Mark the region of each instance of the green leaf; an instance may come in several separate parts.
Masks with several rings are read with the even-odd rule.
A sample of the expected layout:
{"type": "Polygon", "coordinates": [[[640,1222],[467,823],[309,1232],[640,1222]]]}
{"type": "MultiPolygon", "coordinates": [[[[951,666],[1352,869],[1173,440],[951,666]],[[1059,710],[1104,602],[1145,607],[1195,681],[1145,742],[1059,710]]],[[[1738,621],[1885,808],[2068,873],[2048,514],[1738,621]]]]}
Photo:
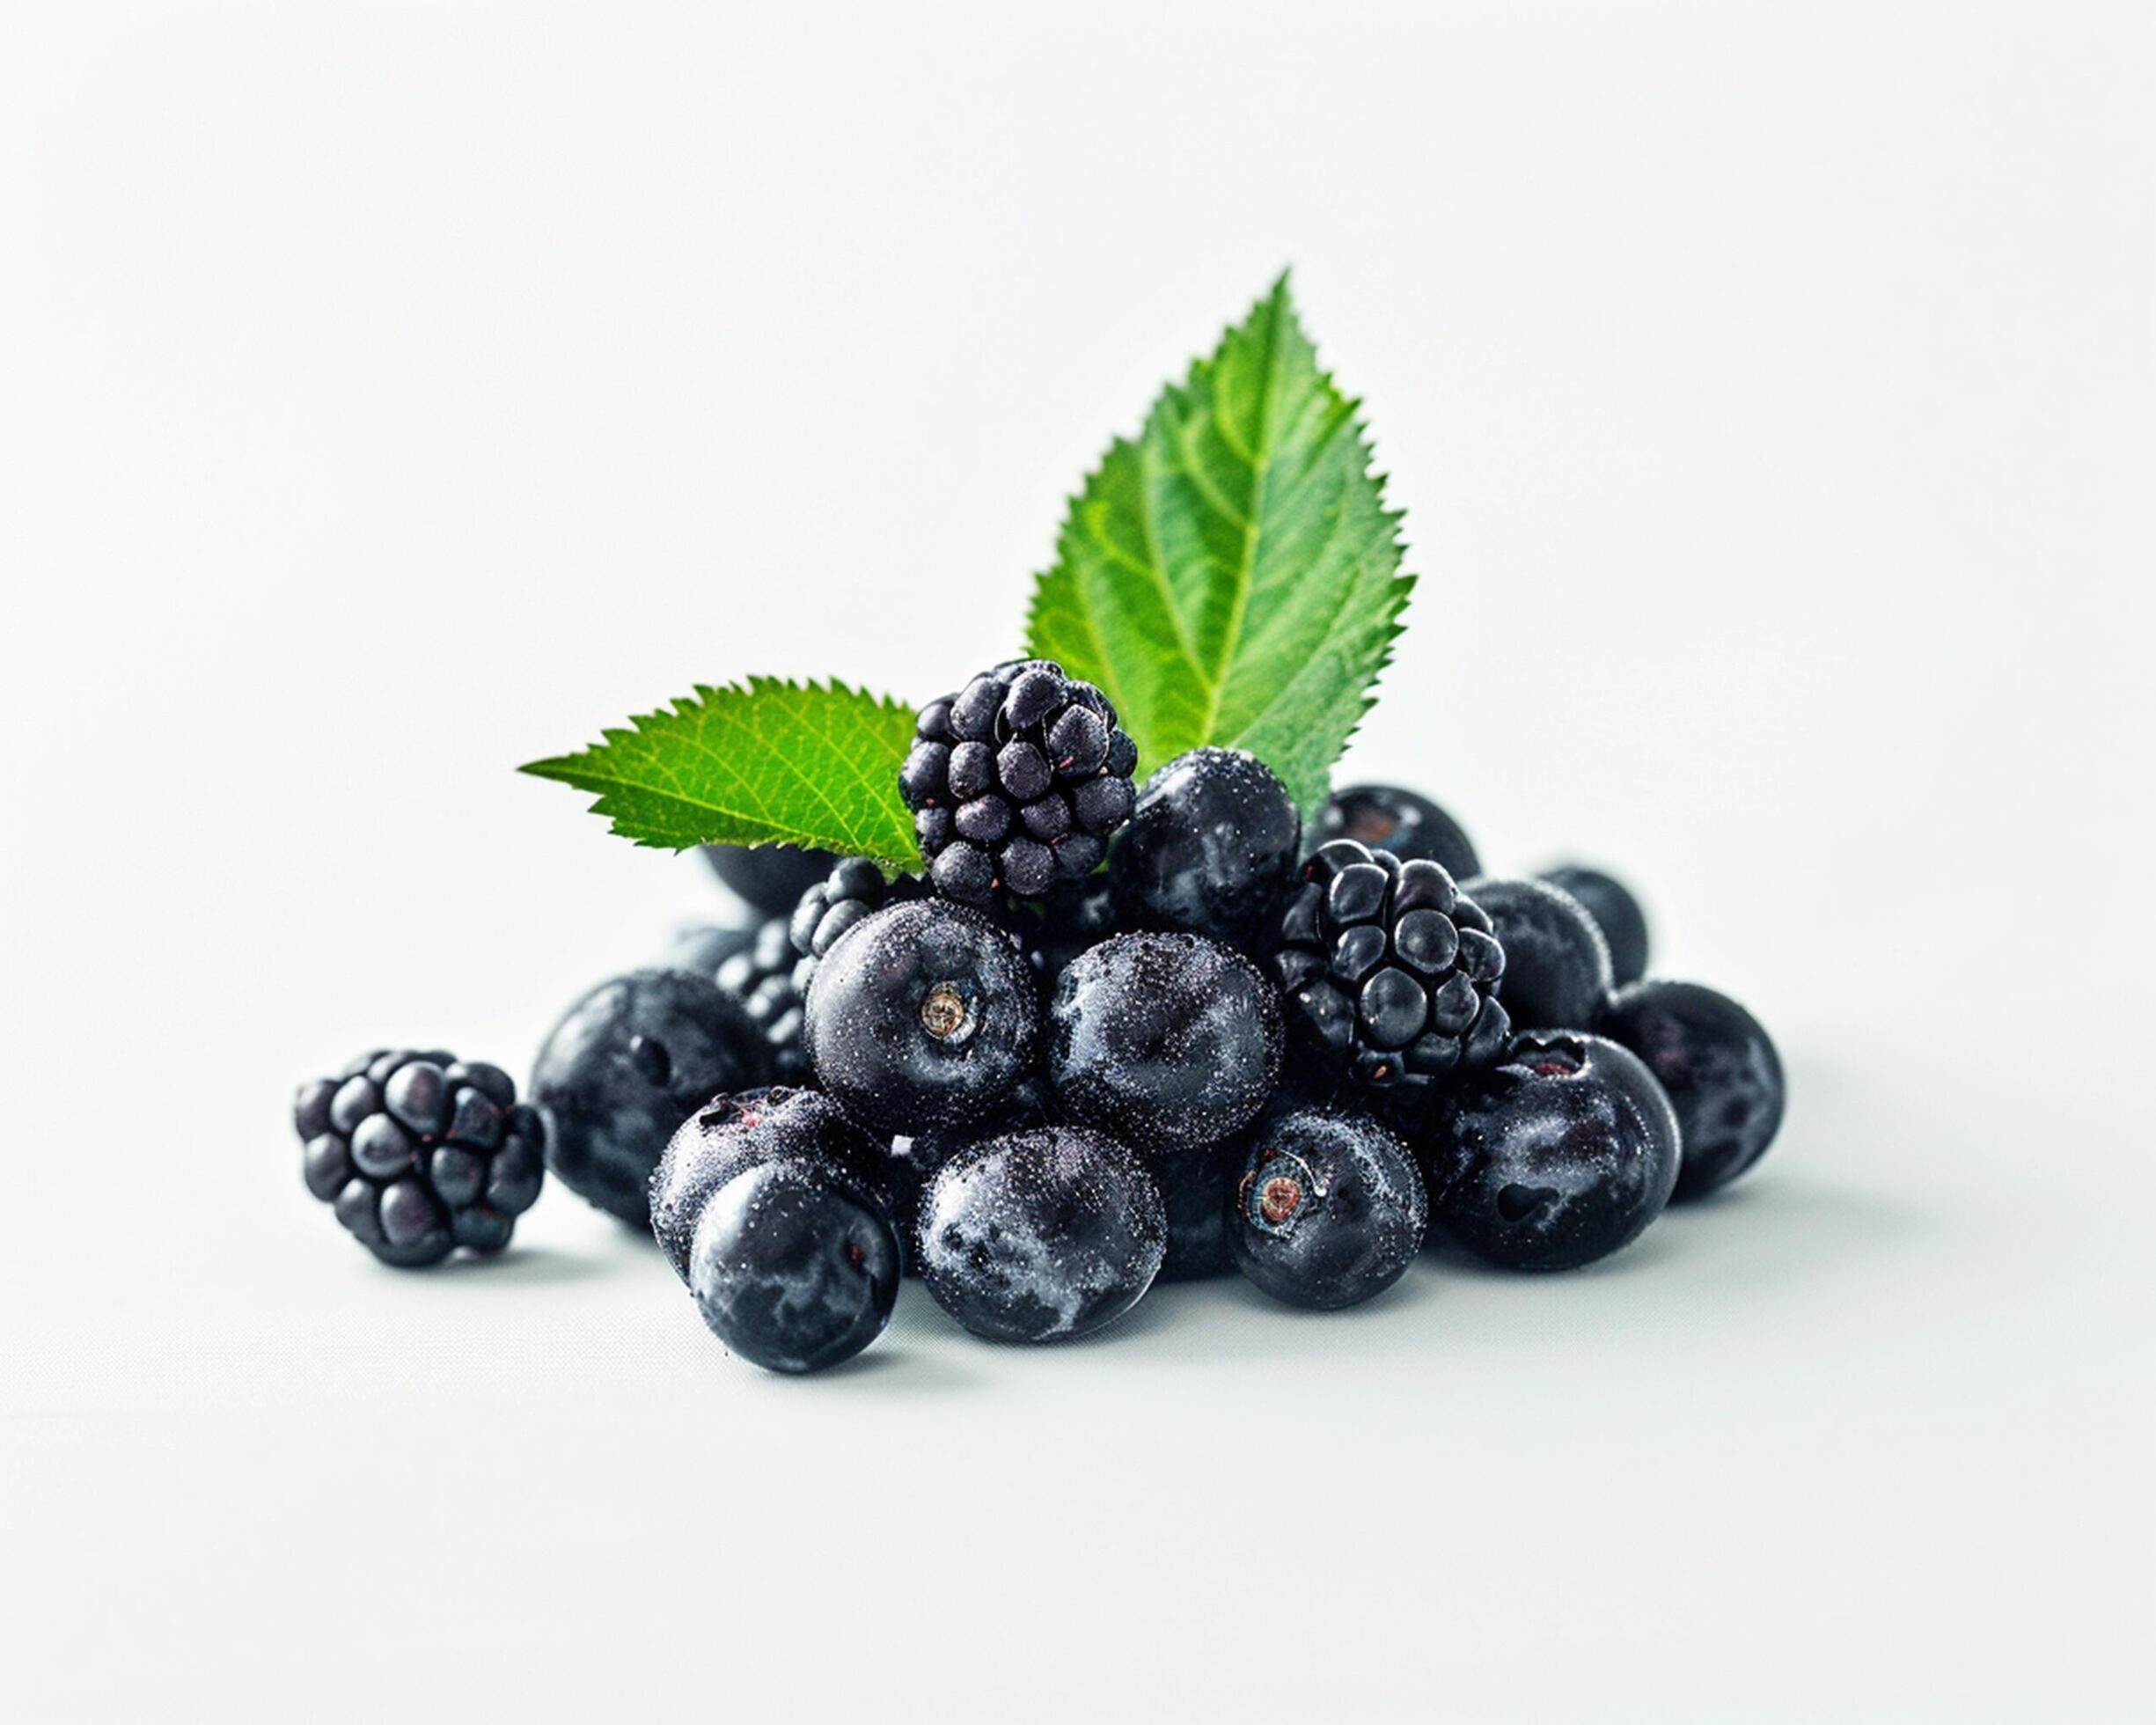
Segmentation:
{"type": "Polygon", "coordinates": [[[747,845],[785,843],[870,857],[890,867],[918,868],[920,860],[897,775],[913,739],[914,711],[904,703],[832,683],[821,686],[753,677],[744,685],[696,688],[693,696],[604,733],[604,741],[580,752],[532,762],[520,770],[596,794],[593,811],[611,818],[615,832],[642,845],[678,848],[710,842],[747,845]]]}
{"type": "Polygon", "coordinates": [[[1194,363],[1185,384],[1164,390],[1135,441],[1118,440],[1069,509],[1053,567],[1038,579],[1029,619],[1028,650],[1103,687],[1140,748],[1143,771],[1201,744],[1238,747],[1264,758],[1307,812],[1324,798],[1329,770],[1373,701],[1369,687],[1388,660],[1413,578],[1400,575],[1399,512],[1388,510],[1354,402],[1319,368],[1283,276],[1210,357],[1194,363]]]}

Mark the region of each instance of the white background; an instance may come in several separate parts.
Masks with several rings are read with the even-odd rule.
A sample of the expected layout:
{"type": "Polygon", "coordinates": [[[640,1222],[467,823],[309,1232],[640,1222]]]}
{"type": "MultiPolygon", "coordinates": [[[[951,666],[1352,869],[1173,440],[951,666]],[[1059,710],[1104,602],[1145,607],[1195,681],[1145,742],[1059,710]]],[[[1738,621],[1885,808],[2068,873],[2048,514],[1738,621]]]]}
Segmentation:
{"type": "Polygon", "coordinates": [[[2156,45],[2143,6],[1195,7],[121,6],[15,3],[2,32],[5,1071],[0,1121],[0,1714],[11,1719],[1718,1720],[2146,1719],[2151,1616],[2151,642],[2156,45]],[[1756,1177],[1590,1273],[1520,1281],[1434,1259],[1359,1314],[1304,1318],[1233,1283],[1162,1292],[1097,1341],[1037,1354],[973,1345],[913,1288],[873,1353],[822,1382],[770,1379],[726,1359],[649,1250],[555,1188],[502,1263],[408,1276],[378,1269],[303,1193],[284,1110],[292,1083],[383,1041],[438,1042],[522,1069],[565,1001],[721,903],[699,866],[612,840],[570,793],[510,771],[705,679],[832,672],[922,699],[1010,650],[1065,496],[1113,433],[1287,262],[1327,360],[1363,398],[1424,585],[1352,769],[1428,789],[1507,867],[1584,854],[1642,885],[1668,966],[1738,993],[1778,1034],[1794,1090],[1785,1136],[1756,1177]]]}

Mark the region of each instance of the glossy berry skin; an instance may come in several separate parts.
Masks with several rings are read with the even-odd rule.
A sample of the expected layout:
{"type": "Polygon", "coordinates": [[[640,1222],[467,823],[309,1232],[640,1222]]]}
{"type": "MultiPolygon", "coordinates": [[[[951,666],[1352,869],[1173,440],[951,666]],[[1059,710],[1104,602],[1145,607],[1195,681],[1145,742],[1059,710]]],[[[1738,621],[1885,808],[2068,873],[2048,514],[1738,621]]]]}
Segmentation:
{"type": "Polygon", "coordinates": [[[1265,763],[1242,751],[1205,746],[1170,760],[1148,778],[1128,828],[1113,848],[1109,870],[1117,914],[1129,928],[1193,933],[1249,951],[1260,951],[1300,854],[1301,818],[1285,787],[1265,763]]]}
{"type": "Polygon", "coordinates": [[[807,1068],[802,1047],[803,1000],[795,978],[800,960],[790,942],[788,918],[774,915],[759,925],[745,945],[724,957],[711,973],[722,990],[737,1002],[759,1029],[767,1045],[770,1075],[787,1083],[799,1083],[806,1076],[807,1068]]]}
{"type": "Polygon", "coordinates": [[[1302,881],[1282,913],[1274,960],[1292,1041],[1303,1073],[1316,1084],[1351,1084],[1372,1097],[1398,1093],[1404,1102],[1420,1098],[1438,1084],[1495,1058],[1510,1031],[1507,1009],[1497,996],[1509,957],[1491,932],[1490,919],[1438,863],[1421,858],[1406,862],[1346,839],[1325,843],[1303,866],[1302,881]]]}
{"type": "Polygon", "coordinates": [[[415,1268],[438,1262],[459,1246],[488,1255],[509,1244],[516,1219],[537,1200],[544,1179],[546,1126],[535,1110],[517,1104],[514,1083],[501,1068],[481,1062],[461,1062],[444,1051],[377,1050],[351,1061],[338,1076],[303,1084],[294,1097],[294,1125],[304,1145],[303,1173],[311,1193],[334,1207],[340,1222],[385,1264],[415,1268]]]}
{"type": "Polygon", "coordinates": [[[713,1193],[749,1167],[780,1159],[819,1164],[842,1173],[881,1202],[888,1198],[884,1147],[851,1122],[826,1095],[790,1086],[771,1086],[714,1096],[685,1119],[669,1141],[649,1182],[649,1206],[653,1235],[678,1275],[686,1281],[691,1243],[698,1219],[713,1193]]]}
{"type": "Polygon", "coordinates": [[[1051,1124],[1052,1114],[1047,1090],[1038,1078],[1030,1076],[1023,1081],[988,1120],[966,1127],[891,1138],[880,1165],[880,1177],[888,1193],[888,1208],[906,1256],[906,1274],[920,1274],[917,1230],[923,1192],[944,1163],[978,1142],[1051,1124]]]}
{"type": "Polygon", "coordinates": [[[649,1224],[648,1185],[671,1136],[687,1116],[716,1093],[752,1088],[766,1079],[770,1057],[763,1032],[736,1001],[705,977],[684,971],[635,972],[601,984],[576,1001],[544,1044],[534,1063],[531,1097],[549,1119],[547,1162],[560,1178],[590,1202],[634,1226],[649,1224]]]}
{"type": "Polygon", "coordinates": [[[1265,1292],[1288,1303],[1319,1310],[1341,1309],[1366,1301],[1397,1282],[1421,1248],[1429,1215],[1424,1182],[1406,1146],[1396,1134],[1368,1114],[1301,1105],[1271,1111],[1241,1149],[1239,1176],[1225,1205],[1227,1235],[1235,1260],[1248,1279],[1265,1292]]]}
{"type": "Polygon", "coordinates": [[[744,847],[708,844],[698,848],[713,872],[744,901],[766,917],[789,915],[803,892],[827,874],[837,860],[829,851],[783,846],[744,847]]]}
{"type": "Polygon", "coordinates": [[[1665,1093],[1643,1063],[1612,1041],[1570,1031],[1529,1031],[1515,1036],[1502,1061],[1440,1102],[1426,1140],[1433,1208],[1458,1244],[1490,1264],[1519,1270],[1564,1270],[1600,1259],[1633,1240],[1666,1207],[1680,1166],[1679,1126],[1665,1093]]]}
{"type": "Polygon", "coordinates": [[[992,1341],[1038,1342],[1074,1338],[1097,1330],[1127,1310],[1145,1293],[1162,1268],[1167,1227],[1160,1193],[1139,1156],[1099,1132],[1061,1125],[979,1141],[946,1161],[923,1193],[918,1236],[924,1277],[935,1300],[968,1331],[992,1341]]]}
{"type": "Polygon", "coordinates": [[[1571,895],[1586,909],[1602,934],[1610,948],[1615,983],[1618,987],[1640,980],[1646,973],[1649,954],[1649,931],[1643,909],[1632,892],[1616,878],[1602,871],[1580,866],[1565,866],[1547,870],[1539,877],[1571,895]]]}
{"type": "Polygon", "coordinates": [[[1614,981],[1610,949],[1593,917],[1571,895],[1543,881],[1490,877],[1467,882],[1463,888],[1488,916],[1507,958],[1500,995],[1514,1025],[1522,1028],[1589,1030],[1595,1025],[1614,981]]]}
{"type": "Polygon", "coordinates": [[[707,1324],[731,1351],[770,1370],[792,1373],[817,1370],[851,1356],[882,1332],[894,1302],[902,1254],[887,1208],[881,1148],[820,1093],[774,1086],[712,1097],[677,1130],[653,1176],[649,1195],[653,1232],[671,1266],[694,1295],[707,1324]]]}
{"type": "Polygon", "coordinates": [[[1661,1083],[1676,1112],[1682,1134],[1683,1162],[1674,1196],[1676,1200],[1694,1200],[1719,1189],[1752,1167],[1769,1149],[1781,1124],[1786,1103],[1785,1076],[1776,1049],[1764,1028],[1742,1005],[1712,989],[1685,982],[1654,980],[1622,988],[1610,999],[1602,1032],[1639,1055],[1661,1083]]]}
{"type": "Polygon", "coordinates": [[[1435,862],[1458,882],[1481,873],[1476,850],[1461,826],[1441,807],[1413,792],[1384,784],[1364,784],[1335,791],[1321,812],[1316,839],[1321,844],[1338,839],[1353,840],[1373,850],[1386,850],[1404,862],[1419,859],[1435,862]]]}
{"type": "Polygon", "coordinates": [[[1229,1242],[1228,1202],[1241,1171],[1243,1152],[1239,1135],[1148,1161],[1162,1196],[1168,1228],[1168,1245],[1160,1281],[1174,1283],[1231,1274],[1236,1266],[1229,1242]]]}
{"type": "Polygon", "coordinates": [[[1253,965],[1237,951],[1192,934],[1142,932],[1115,936],[1087,951],[1064,970],[1051,1006],[1045,1073],[1058,1108],[1069,1119],[1106,1133],[1152,1158],[1163,1158],[1229,1136],[1253,1119],[1273,1092],[1282,1060],[1282,1027],[1277,996],[1253,965]]]}
{"type": "Polygon", "coordinates": [[[821,1163],[781,1157],[743,1171],[713,1193],[700,1213],[689,1252],[687,1281],[706,1324],[730,1352],[774,1373],[803,1374],[828,1368],[856,1354],[883,1332],[893,1308],[901,1271],[900,1248],[889,1218],[861,1188],[821,1163]]]}
{"type": "Polygon", "coordinates": [[[915,816],[915,835],[936,893],[960,902],[984,907],[1005,891],[1022,899],[1038,899],[1058,880],[1082,879],[1100,865],[1109,837],[1131,817],[1137,751],[1104,694],[1046,659],[1008,662],[974,678],[961,691],[928,704],[917,716],[915,742],[899,773],[900,792],[915,816]]]}
{"type": "Polygon", "coordinates": [[[884,1139],[963,1127],[989,1119],[1034,1064],[1042,1039],[1040,1000],[1034,973],[1013,940],[980,914],[939,899],[897,906],[876,913],[850,929],[821,958],[810,985],[804,1018],[804,1051],[819,1083],[855,1122],[884,1139]]]}

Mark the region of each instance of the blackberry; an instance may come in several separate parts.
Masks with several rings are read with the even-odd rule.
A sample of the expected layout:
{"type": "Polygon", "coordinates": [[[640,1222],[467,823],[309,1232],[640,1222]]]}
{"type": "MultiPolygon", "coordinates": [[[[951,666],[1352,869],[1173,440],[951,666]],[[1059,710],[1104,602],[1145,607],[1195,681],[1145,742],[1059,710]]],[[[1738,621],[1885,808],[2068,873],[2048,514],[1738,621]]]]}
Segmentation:
{"type": "Polygon", "coordinates": [[[1167,1231],[1161,1195],[1138,1156],[1103,1134],[1071,1127],[1049,1127],[982,1141],[945,1162],[923,1194],[919,1237],[924,1278],[935,1300],[969,1332],[994,1341],[1037,1342],[1075,1337],[1096,1330],[1127,1310],[1148,1288],[1161,1268],[1167,1231]]]}
{"type": "Polygon", "coordinates": [[[752,847],[708,845],[698,848],[715,874],[744,901],[766,916],[788,915],[805,891],[826,875],[837,859],[828,851],[776,845],[752,847]]]}
{"type": "Polygon", "coordinates": [[[304,1146],[303,1175],[314,1197],[334,1205],[338,1220],[382,1261],[402,1268],[437,1263],[458,1246],[491,1254],[510,1244],[516,1217],[533,1204],[544,1181],[546,1133],[539,1113],[517,1102],[515,1084],[502,1069],[483,1062],[459,1062],[447,1052],[376,1051],[350,1062],[337,1077],[307,1083],[296,1093],[293,1122],[304,1146]]]}
{"type": "Polygon", "coordinates": [[[972,679],[960,693],[932,701],[918,714],[915,744],[899,772],[902,795],[915,816],[915,833],[936,892],[964,903],[984,906],[1001,886],[1023,898],[1038,898],[1057,878],[1082,879],[1102,862],[1108,838],[1131,817],[1136,750],[1104,694],[1049,660],[1011,661],[972,679]]]}
{"type": "Polygon", "coordinates": [[[1649,929],[1639,900],[1620,881],[1602,871],[1577,865],[1552,868],[1539,877],[1570,894],[1586,909],[1602,934],[1610,948],[1615,983],[1618,987],[1639,980],[1646,973],[1649,954],[1649,929]]]}
{"type": "Polygon", "coordinates": [[[1443,866],[1425,858],[1406,861],[1347,839],[1324,843],[1309,861],[1280,919],[1276,963],[1292,1039],[1312,1076],[1322,1082],[1349,1081],[1364,1090],[1419,1092],[1497,1056],[1510,1029],[1509,1016],[1495,996],[1508,958],[1478,903],[1462,894],[1443,866]]]}
{"type": "Polygon", "coordinates": [[[1367,1114],[1300,1105],[1272,1110],[1251,1136],[1228,1206],[1227,1233],[1236,1262],[1256,1286],[1287,1303],[1325,1310],[1354,1305],[1382,1292],[1399,1279],[1421,1247],[1428,1219],[1424,1182],[1406,1146],[1394,1133],[1367,1114]]]}
{"type": "Polygon", "coordinates": [[[1435,862],[1456,880],[1465,880],[1482,872],[1475,849],[1461,826],[1440,806],[1410,790],[1382,784],[1365,784],[1338,790],[1332,795],[1319,815],[1317,838],[1321,843],[1345,837],[1374,850],[1384,849],[1405,862],[1419,859],[1435,862]]]}
{"type": "Polygon", "coordinates": [[[776,1088],[715,1097],[677,1132],[652,1179],[653,1230],[711,1329],[730,1351],[769,1370],[799,1374],[827,1368],[854,1355],[882,1332],[893,1309],[901,1266],[900,1248],[871,1172],[878,1148],[848,1123],[829,1099],[810,1092],[776,1088]]]}
{"type": "Polygon", "coordinates": [[[1426,1141],[1433,1206],[1457,1243],[1491,1264],[1522,1270],[1563,1270],[1592,1262],[1630,1243],[1662,1211],[1677,1178],[1681,1156],[1678,1123],[1661,1086],[1641,1061],[1612,1041],[1588,1034],[1530,1031],[1514,1037],[1500,1062],[1439,1102],[1426,1141]]]}
{"type": "Polygon", "coordinates": [[[880,867],[866,858],[854,857],[839,860],[827,877],[805,891],[788,921],[789,947],[796,959],[790,977],[796,1000],[805,1000],[818,960],[851,927],[887,905],[913,901],[928,895],[927,885],[917,877],[903,876],[887,881],[880,867]]]}
{"type": "Polygon", "coordinates": [[[1004,1102],[1037,1058],[1041,1039],[1039,990],[1032,972],[1011,938],[979,914],[938,899],[886,907],[855,926],[818,963],[804,1011],[804,1053],[819,1083],[857,1123],[884,1138],[962,1127],[986,1119],[1004,1102]]]}
{"type": "Polygon", "coordinates": [[[775,915],[759,925],[748,946],[728,956],[711,974],[722,990],[739,1003],[761,1032],[768,1048],[771,1075],[783,1083],[799,1083],[808,1071],[802,1048],[803,1002],[794,977],[799,960],[790,940],[788,918],[775,915]]]}
{"type": "Polygon", "coordinates": [[[1636,983],[1614,994],[1602,1019],[1601,1031],[1640,1058],[1661,1083],[1675,1111],[1682,1135],[1683,1159],[1673,1199],[1690,1200],[1718,1189],[1753,1166],[1770,1147],[1782,1122],[1786,1087],[1778,1054],[1766,1031],[1743,1006],[1709,987],[1683,982],[1657,980],[1636,983]]]}
{"type": "Polygon", "coordinates": [[[737,1001],[704,976],[681,971],[649,970],[603,982],[577,1001],[549,1036],[534,1062],[531,1097],[548,1119],[547,1160],[562,1181],[592,1204],[640,1228],[649,1224],[649,1183],[671,1136],[690,1113],[718,1092],[748,1089],[766,1082],[771,1057],[762,1031],[737,1001]]]}
{"type": "Polygon", "coordinates": [[[1513,1024],[1523,1029],[1593,1030],[1613,985],[1613,966],[1608,944],[1591,914],[1568,893],[1545,881],[1485,877],[1467,882],[1463,888],[1487,915],[1506,957],[1501,994],[1513,1024]]]}
{"type": "Polygon", "coordinates": [[[1108,1133],[1152,1158],[1163,1158],[1233,1134],[1256,1117],[1273,1091],[1282,1059],[1281,1015],[1274,993],[1251,961],[1228,947],[1188,933],[1141,932],[1114,936],[1082,954],[1064,971],[1051,1007],[1046,1074],[1059,1108],[1072,1119],[1108,1133]]]}
{"type": "Polygon", "coordinates": [[[1195,933],[1239,948],[1254,949],[1268,933],[1300,853],[1301,818],[1283,784],[1265,764],[1245,752],[1204,746],[1170,760],[1149,777],[1109,867],[1119,917],[1130,927],[1195,933]]]}

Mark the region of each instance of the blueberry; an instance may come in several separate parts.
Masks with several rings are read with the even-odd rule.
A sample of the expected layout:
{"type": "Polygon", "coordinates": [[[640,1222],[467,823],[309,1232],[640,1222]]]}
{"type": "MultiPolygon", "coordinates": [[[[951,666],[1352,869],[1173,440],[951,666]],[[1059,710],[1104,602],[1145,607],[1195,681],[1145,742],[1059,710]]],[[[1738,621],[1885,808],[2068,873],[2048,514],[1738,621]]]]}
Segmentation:
{"type": "Polygon", "coordinates": [[[1764,1028],[1742,1005],[1712,989],[1685,982],[1658,980],[1636,983],[1615,994],[1603,1019],[1602,1032],[1641,1058],[1666,1090],[1682,1130],[1683,1162],[1674,1196],[1679,1200],[1698,1198],[1724,1185],[1755,1164],[1772,1142],[1783,1118],[1786,1089],[1778,1053],[1764,1028]]]}
{"type": "Polygon", "coordinates": [[[534,1063],[532,1095],[551,1120],[546,1161],[561,1179],[590,1202],[638,1227],[649,1221],[648,1184],[671,1135],[691,1112],[717,1093],[748,1089],[764,1082],[770,1056],[763,1032],[738,1003],[707,978],[686,971],[636,972],[600,984],[576,1002],[545,1042],[534,1063]]]}
{"type": "Polygon", "coordinates": [[[989,1120],[972,1127],[891,1138],[880,1167],[891,1215],[906,1259],[906,1274],[920,1274],[917,1230],[923,1192],[944,1163],[976,1143],[1048,1124],[1052,1118],[1051,1099],[1045,1086],[1037,1077],[1023,1080],[989,1120]]]}
{"type": "Polygon", "coordinates": [[[1129,926],[1198,934],[1246,949],[1265,940],[1299,855],[1301,831],[1299,815],[1282,782],[1261,760],[1243,752],[1206,746],[1170,760],[1149,777],[1110,860],[1110,875],[1119,913],[1129,926]]]}
{"type": "Polygon", "coordinates": [[[1680,1165],[1680,1130],[1668,1098],[1649,1068],[1625,1049],[1600,1037],[1566,1031],[1529,1031],[1513,1037],[1500,1063],[1440,1101],[1426,1139],[1434,1208],[1456,1239],[1472,1253],[1500,1267],[1559,1271],[1592,1262],[1630,1243],[1660,1214],[1670,1196],[1680,1165]]]}
{"type": "Polygon", "coordinates": [[[1316,836],[1320,843],[1339,839],[1353,840],[1374,850],[1385,850],[1404,861],[1421,859],[1435,862],[1456,880],[1479,874],[1480,866],[1473,846],[1460,826],[1439,806],[1412,791],[1381,784],[1365,784],[1335,791],[1320,813],[1316,836]]]}
{"type": "Polygon", "coordinates": [[[1424,1183],[1405,1145],[1395,1133],[1368,1114],[1304,1105],[1272,1110],[1240,1149],[1239,1178],[1225,1202],[1227,1237],[1236,1261],[1253,1284],[1286,1303],[1316,1309],[1339,1309],[1365,1301],[1397,1281],[1421,1247],[1428,1218],[1424,1183]]]}
{"type": "Polygon", "coordinates": [[[1576,899],[1547,882],[1519,878],[1485,877],[1464,883],[1462,889],[1487,916],[1502,952],[1499,995],[1514,1026],[1536,1029],[1590,1030],[1595,1024],[1614,982],[1610,948],[1592,917],[1576,899]]]}
{"type": "Polygon", "coordinates": [[[686,1278],[690,1244],[698,1216],[713,1193],[744,1169],[781,1158],[826,1166],[847,1177],[879,1200],[888,1196],[884,1146],[848,1120],[830,1097],[814,1091],[781,1085],[714,1096],[688,1116],[672,1135],[650,1179],[649,1203],[653,1234],[678,1275],[686,1278]]]}
{"type": "Polygon", "coordinates": [[[1072,1127],[1047,1127],[983,1141],[945,1161],[923,1194],[919,1234],[924,1276],[934,1298],[968,1331],[994,1341],[1037,1342],[1080,1336],[1106,1325],[1136,1303],[1161,1271],[1167,1227],[1160,1193],[1136,1154],[1103,1134],[1072,1127]]]}
{"type": "Polygon", "coordinates": [[[942,900],[923,900],[888,907],[856,924],[820,959],[810,986],[803,1031],[807,1058],[822,1085],[857,1123],[884,1138],[922,1134],[984,1121],[1007,1098],[1038,1056],[1041,1039],[1040,1002],[1034,974],[1013,939],[976,912],[942,900]]]}
{"type": "Polygon", "coordinates": [[[1644,912],[1633,893],[1616,878],[1602,871],[1580,866],[1564,866],[1545,870],[1539,877],[1571,894],[1588,913],[1603,935],[1610,949],[1615,983],[1621,987],[1645,976],[1649,955],[1649,932],[1644,912]]]}
{"type": "Polygon", "coordinates": [[[1050,1010],[1046,1073],[1058,1105],[1067,1116],[1157,1157],[1228,1137],[1252,1120],[1265,1104],[1279,1076],[1282,1053],[1281,1015],[1276,994],[1249,960],[1226,946],[1192,934],[1148,932],[1117,936],[1087,951],[1064,970],[1050,1010]]]}
{"type": "Polygon", "coordinates": [[[700,847],[700,853],[717,877],[744,900],[766,916],[789,914],[804,892],[826,876],[836,860],[831,852],[779,845],[751,847],[709,845],[700,847]]]}
{"type": "Polygon", "coordinates": [[[769,1370],[796,1375],[827,1368],[855,1354],[880,1334],[891,1317],[899,1280],[901,1254],[891,1223],[876,1200],[828,1164],[812,1159],[782,1156],[745,1168],[711,1193],[700,1212],[688,1252],[687,1281],[706,1323],[730,1351],[769,1370]]]}

